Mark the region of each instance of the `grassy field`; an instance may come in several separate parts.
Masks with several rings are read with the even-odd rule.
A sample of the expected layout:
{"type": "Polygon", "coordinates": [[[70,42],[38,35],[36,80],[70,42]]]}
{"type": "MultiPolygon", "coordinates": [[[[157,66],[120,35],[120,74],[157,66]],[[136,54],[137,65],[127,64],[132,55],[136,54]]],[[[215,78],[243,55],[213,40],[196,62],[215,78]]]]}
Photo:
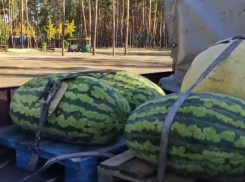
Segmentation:
{"type": "Polygon", "coordinates": [[[0,87],[16,86],[20,85],[24,83],[33,77],[41,75],[44,75],[62,72],[78,72],[87,70],[108,69],[118,69],[125,70],[140,74],[144,73],[168,71],[171,70],[172,63],[169,52],[165,50],[159,51],[160,50],[137,49],[129,49],[129,54],[125,56],[123,53],[124,49],[118,48],[116,51],[116,56],[112,56],[112,49],[97,49],[97,54],[94,56],[90,53],[65,52],[65,56],[61,56],[61,50],[57,50],[53,52],[41,52],[37,50],[23,50],[19,49],[11,50],[10,48],[9,52],[0,52],[0,87]]]}

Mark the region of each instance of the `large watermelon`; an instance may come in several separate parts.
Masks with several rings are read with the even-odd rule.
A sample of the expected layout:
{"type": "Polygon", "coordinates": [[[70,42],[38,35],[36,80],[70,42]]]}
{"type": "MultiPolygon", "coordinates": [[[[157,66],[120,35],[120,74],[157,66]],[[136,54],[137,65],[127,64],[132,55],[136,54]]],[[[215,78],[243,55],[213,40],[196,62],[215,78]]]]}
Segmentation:
{"type": "MultiPolygon", "coordinates": [[[[194,178],[221,180],[226,179],[230,181],[240,178],[245,178],[245,104],[244,100],[231,96],[221,94],[207,93],[194,93],[183,103],[174,120],[170,131],[167,162],[167,169],[179,174],[194,178]]],[[[168,113],[169,109],[178,98],[178,94],[172,94],[156,99],[152,100],[138,107],[129,117],[128,122],[125,128],[125,134],[128,147],[140,158],[156,165],[159,152],[161,130],[163,121],[168,113]]]]}
{"type": "Polygon", "coordinates": [[[133,110],[139,106],[147,101],[155,98],[161,96],[165,95],[164,91],[157,85],[144,77],[143,76],[124,71],[109,71],[111,72],[102,71],[101,73],[97,73],[91,74],[90,75],[104,81],[109,84],[119,92],[126,98],[130,105],[132,110],[133,110]]]}
{"type": "MultiPolygon", "coordinates": [[[[124,128],[128,117],[131,111],[129,104],[125,98],[111,87],[104,82],[92,77],[86,76],[80,76],[68,81],[67,80],[68,88],[57,108],[52,115],[48,117],[41,135],[73,143],[92,144],[107,144],[114,139],[116,140],[124,128]]],[[[56,79],[65,77],[68,74],[61,74],[38,78],[34,78],[19,88],[16,91],[10,106],[10,116],[15,124],[26,130],[32,131],[36,131],[40,116],[40,105],[37,101],[47,82],[48,78],[56,79]]]]}

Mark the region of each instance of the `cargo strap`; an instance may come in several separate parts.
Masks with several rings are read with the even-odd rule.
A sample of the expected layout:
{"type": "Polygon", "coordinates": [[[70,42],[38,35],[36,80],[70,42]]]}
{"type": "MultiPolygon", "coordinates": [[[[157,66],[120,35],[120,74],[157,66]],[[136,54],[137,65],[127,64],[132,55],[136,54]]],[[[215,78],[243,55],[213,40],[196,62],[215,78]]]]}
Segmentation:
{"type": "Polygon", "coordinates": [[[166,164],[167,160],[168,147],[169,135],[171,128],[172,123],[179,109],[191,93],[194,88],[199,84],[212,72],[215,67],[219,65],[222,61],[230,55],[233,51],[245,38],[243,37],[234,37],[234,38],[227,40],[221,41],[218,43],[223,43],[233,41],[213,62],[202,74],[196,81],[185,93],[181,93],[179,94],[179,98],[177,100],[170,109],[163,123],[161,133],[160,150],[158,158],[158,167],[157,178],[157,182],[163,182],[165,177],[166,164]]]}
{"type": "Polygon", "coordinates": [[[29,167],[35,168],[37,164],[39,156],[38,154],[38,150],[40,142],[40,134],[47,117],[50,104],[51,104],[51,102],[59,88],[60,88],[61,82],[51,81],[53,80],[48,80],[48,81],[41,95],[38,99],[38,102],[42,104],[41,114],[37,131],[35,137],[35,142],[34,144],[30,144],[33,151],[34,152],[31,157],[28,164],[29,167]]]}
{"type": "Polygon", "coordinates": [[[68,80],[73,79],[79,76],[91,76],[91,74],[97,73],[101,73],[101,72],[105,73],[109,73],[116,72],[115,70],[98,70],[96,71],[92,71],[73,73],[69,74],[63,78],[62,78],[58,80],[48,80],[48,81],[43,91],[38,99],[38,102],[42,104],[40,120],[39,119],[39,123],[36,134],[35,135],[35,143],[33,144],[31,143],[30,145],[33,151],[33,154],[32,154],[28,163],[28,166],[32,168],[35,168],[38,162],[39,156],[38,151],[40,143],[40,135],[43,127],[48,116],[49,109],[51,102],[54,98],[61,85],[61,83],[68,80]]]}
{"type": "Polygon", "coordinates": [[[39,169],[39,170],[32,174],[33,175],[28,176],[20,181],[21,182],[28,182],[32,180],[40,175],[53,164],[57,162],[59,162],[63,160],[70,159],[78,158],[91,157],[99,157],[110,158],[114,156],[114,155],[110,153],[102,152],[89,151],[87,152],[82,152],[70,154],[64,154],[57,157],[52,158],[47,161],[43,166],[43,167],[39,169]]]}

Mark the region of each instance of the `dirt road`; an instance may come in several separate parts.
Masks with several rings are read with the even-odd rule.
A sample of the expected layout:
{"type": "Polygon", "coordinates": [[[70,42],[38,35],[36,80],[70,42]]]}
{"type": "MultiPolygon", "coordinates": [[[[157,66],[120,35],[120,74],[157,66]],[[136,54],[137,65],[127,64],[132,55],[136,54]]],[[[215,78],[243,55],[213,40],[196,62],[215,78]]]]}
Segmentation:
{"type": "Polygon", "coordinates": [[[42,52],[35,50],[29,50],[29,53],[25,50],[11,50],[11,52],[3,53],[5,52],[0,52],[0,87],[4,87],[20,85],[24,83],[33,77],[41,75],[44,75],[62,72],[78,72],[87,70],[106,69],[118,69],[130,71],[138,74],[154,72],[170,71],[172,63],[169,52],[156,50],[138,49],[129,49],[129,55],[123,55],[123,49],[117,49],[116,56],[111,56],[112,50],[110,49],[98,49],[97,54],[94,56],[89,53],[70,53],[66,52],[65,56],[61,56],[61,51],[49,52],[42,52]]]}

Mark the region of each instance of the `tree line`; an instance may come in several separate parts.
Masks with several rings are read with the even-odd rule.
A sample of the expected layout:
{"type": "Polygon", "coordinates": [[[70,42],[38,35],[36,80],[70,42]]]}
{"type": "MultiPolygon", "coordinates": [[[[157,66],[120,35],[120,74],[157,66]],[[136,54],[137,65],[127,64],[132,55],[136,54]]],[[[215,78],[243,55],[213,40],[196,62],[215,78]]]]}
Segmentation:
{"type": "MultiPolygon", "coordinates": [[[[64,33],[65,38],[68,36],[76,36],[80,37],[86,35],[92,37],[92,44],[99,48],[106,47],[120,47],[127,46],[135,48],[156,48],[167,47],[168,43],[168,36],[164,20],[164,12],[162,7],[161,0],[83,0],[0,0],[0,40],[9,44],[11,40],[10,37],[19,35],[22,36],[33,37],[35,41],[42,37],[46,41],[57,40],[61,39],[62,35],[61,30],[63,28],[61,24],[63,22],[69,23],[73,22],[73,33],[64,33]],[[56,31],[52,37],[47,29],[48,25],[50,28],[50,22],[56,31]]],[[[68,26],[66,25],[63,30],[67,32],[68,26]]]]}

